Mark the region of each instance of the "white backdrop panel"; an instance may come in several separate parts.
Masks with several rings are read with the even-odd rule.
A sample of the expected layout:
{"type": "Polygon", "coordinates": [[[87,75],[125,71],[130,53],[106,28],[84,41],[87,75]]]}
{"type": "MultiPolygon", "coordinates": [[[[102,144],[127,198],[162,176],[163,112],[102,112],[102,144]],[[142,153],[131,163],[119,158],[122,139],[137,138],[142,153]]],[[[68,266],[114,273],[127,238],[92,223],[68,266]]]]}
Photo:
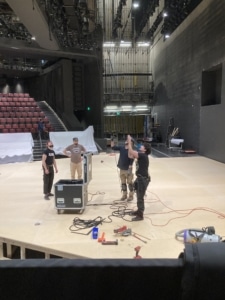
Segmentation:
{"type": "Polygon", "coordinates": [[[25,162],[32,161],[33,159],[33,148],[34,144],[33,140],[32,135],[31,133],[2,133],[4,134],[0,134],[0,164],[19,162],[25,162]]]}
{"type": "Polygon", "coordinates": [[[55,153],[59,155],[63,155],[63,151],[65,148],[73,143],[73,138],[76,137],[79,139],[79,144],[81,144],[85,147],[87,152],[91,152],[95,154],[99,152],[98,151],[96,145],[94,141],[94,135],[93,137],[94,131],[93,126],[89,126],[86,130],[82,131],[76,131],[56,132],[50,132],[50,139],[54,145],[54,149],[55,153]]]}

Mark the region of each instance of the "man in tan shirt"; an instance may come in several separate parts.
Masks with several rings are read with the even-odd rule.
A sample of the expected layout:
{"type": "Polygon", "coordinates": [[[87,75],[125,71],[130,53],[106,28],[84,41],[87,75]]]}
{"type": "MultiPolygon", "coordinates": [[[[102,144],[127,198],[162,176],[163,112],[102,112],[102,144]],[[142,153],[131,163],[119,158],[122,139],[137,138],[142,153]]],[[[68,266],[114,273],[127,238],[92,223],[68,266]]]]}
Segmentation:
{"type": "Polygon", "coordinates": [[[63,153],[67,156],[71,158],[70,167],[71,175],[71,179],[75,179],[75,175],[77,171],[78,180],[82,178],[82,159],[81,154],[85,153],[86,151],[86,150],[82,144],[81,146],[78,142],[78,138],[76,137],[74,138],[73,139],[73,144],[70,145],[64,149],[63,153]]]}

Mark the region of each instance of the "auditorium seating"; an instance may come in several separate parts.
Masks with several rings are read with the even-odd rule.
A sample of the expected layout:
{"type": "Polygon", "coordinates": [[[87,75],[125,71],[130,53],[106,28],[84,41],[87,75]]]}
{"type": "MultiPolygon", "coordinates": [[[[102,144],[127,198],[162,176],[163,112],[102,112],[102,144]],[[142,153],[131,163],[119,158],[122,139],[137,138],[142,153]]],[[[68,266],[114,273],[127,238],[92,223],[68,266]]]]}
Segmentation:
{"type": "Polygon", "coordinates": [[[37,104],[34,98],[27,93],[0,93],[0,133],[30,132],[34,135],[37,135],[38,131],[38,122],[40,118],[43,120],[48,131],[54,131],[54,129],[47,118],[44,113],[37,104]]]}

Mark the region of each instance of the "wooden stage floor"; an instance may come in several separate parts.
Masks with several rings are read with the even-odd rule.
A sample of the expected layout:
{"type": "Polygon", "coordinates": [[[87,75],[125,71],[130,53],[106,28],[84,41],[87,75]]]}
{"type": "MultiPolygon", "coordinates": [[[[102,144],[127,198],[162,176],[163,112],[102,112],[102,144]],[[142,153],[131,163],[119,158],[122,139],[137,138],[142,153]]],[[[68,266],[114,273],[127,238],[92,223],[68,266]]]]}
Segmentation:
{"type": "MultiPolygon", "coordinates": [[[[116,166],[119,154],[101,153],[92,157],[92,179],[88,186],[88,202],[83,213],[79,214],[71,209],[58,214],[55,205],[55,197],[48,201],[44,200],[42,190],[42,175],[41,162],[21,163],[8,164],[0,166],[0,186],[1,190],[0,205],[0,237],[6,238],[73,254],[79,258],[133,258],[135,254],[135,248],[141,246],[139,254],[142,258],[177,258],[184,249],[183,239],[176,240],[175,236],[180,230],[193,228],[202,229],[203,227],[214,226],[216,233],[223,238],[225,234],[224,218],[225,214],[225,164],[199,156],[175,157],[158,158],[150,155],[150,166],[151,182],[148,188],[145,199],[146,208],[144,221],[131,222],[131,217],[126,213],[136,208],[136,198],[130,203],[119,201],[121,196],[119,174],[116,166]],[[87,234],[91,228],[79,230],[80,234],[73,232],[77,229],[73,225],[75,217],[85,221],[93,220],[99,217],[104,219],[99,227],[99,237],[104,232],[106,241],[113,241],[118,240],[118,245],[104,245],[93,239],[91,234],[87,234]],[[117,235],[113,231],[125,225],[142,240],[132,235],[126,236],[117,235]]],[[[59,173],[55,174],[54,183],[62,179],[70,179],[68,158],[57,159],[59,173]]]]}

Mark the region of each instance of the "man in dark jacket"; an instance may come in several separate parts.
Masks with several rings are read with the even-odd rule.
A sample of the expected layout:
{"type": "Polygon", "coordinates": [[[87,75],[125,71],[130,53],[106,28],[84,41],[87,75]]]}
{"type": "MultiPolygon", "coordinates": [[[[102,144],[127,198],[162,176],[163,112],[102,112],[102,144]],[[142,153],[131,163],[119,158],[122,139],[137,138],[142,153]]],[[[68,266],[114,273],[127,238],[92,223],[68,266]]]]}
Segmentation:
{"type": "Polygon", "coordinates": [[[150,181],[149,170],[149,157],[148,157],[151,152],[151,145],[148,143],[144,143],[144,144],[140,146],[139,151],[137,151],[133,150],[132,145],[132,139],[130,135],[129,134],[127,138],[128,144],[128,154],[130,158],[136,159],[136,175],[135,186],[137,197],[137,210],[132,212],[131,215],[136,216],[131,220],[134,221],[139,221],[144,219],[144,212],[145,208],[144,203],[144,198],[148,185],[150,181]]]}
{"type": "Polygon", "coordinates": [[[49,196],[54,196],[51,192],[52,187],[54,178],[54,168],[56,173],[58,172],[55,156],[55,153],[53,149],[53,144],[51,141],[47,141],[46,148],[43,152],[42,158],[43,178],[43,185],[44,199],[46,200],[50,200],[49,196]]]}

